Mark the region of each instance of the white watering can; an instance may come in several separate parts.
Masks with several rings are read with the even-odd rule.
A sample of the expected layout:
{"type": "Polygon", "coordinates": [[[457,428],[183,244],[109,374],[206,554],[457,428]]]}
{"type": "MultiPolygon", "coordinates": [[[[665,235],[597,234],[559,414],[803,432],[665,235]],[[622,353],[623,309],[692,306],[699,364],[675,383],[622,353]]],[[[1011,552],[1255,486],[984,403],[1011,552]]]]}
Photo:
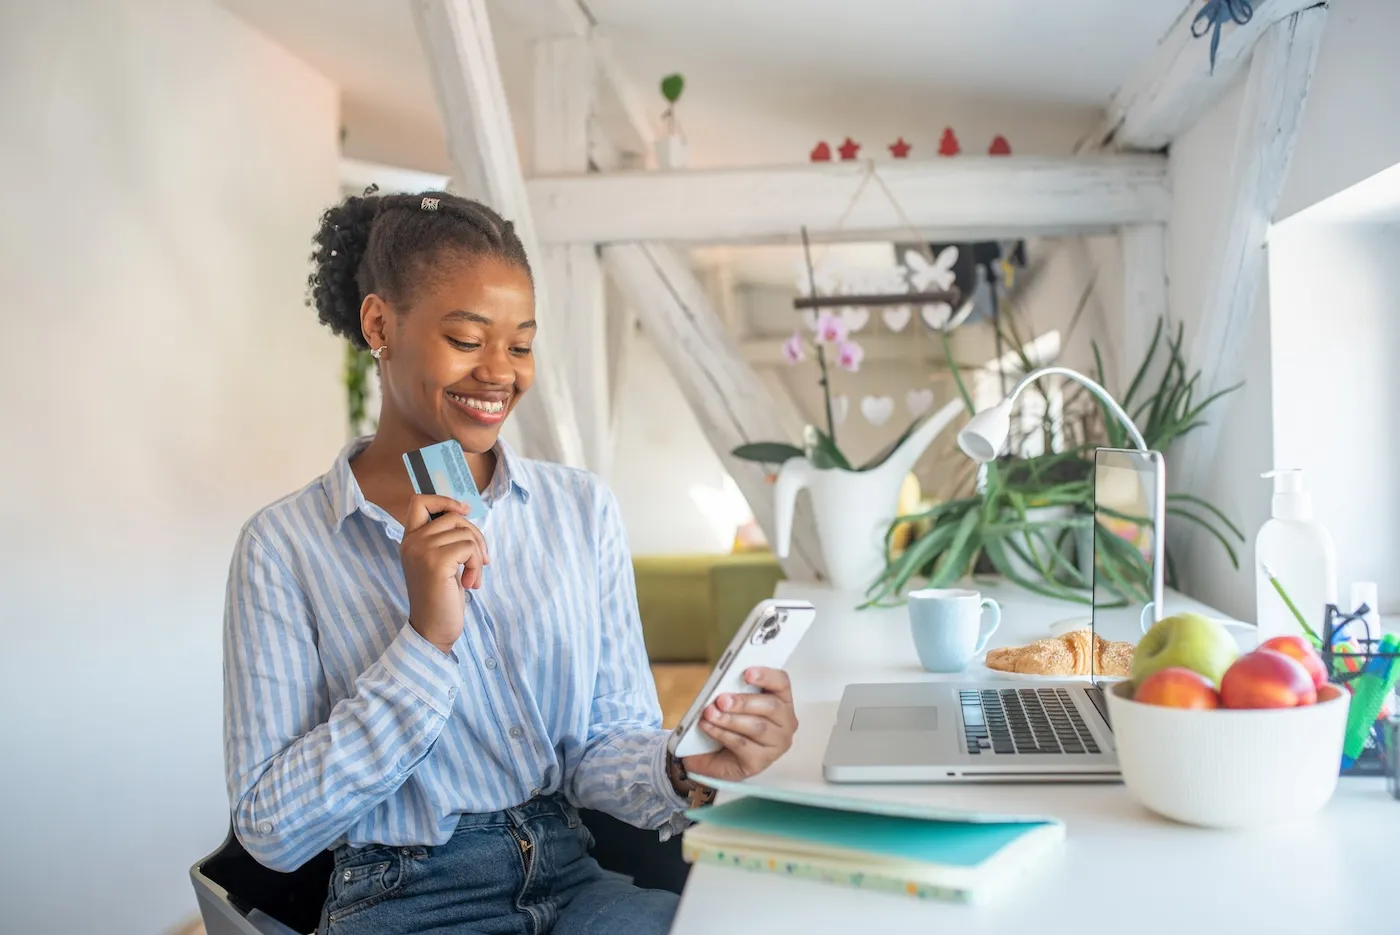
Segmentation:
{"type": "Polygon", "coordinates": [[[834,468],[815,469],[806,458],[791,458],[782,464],[775,483],[776,552],[779,557],[788,557],[796,498],[802,488],[810,490],[823,560],[830,583],[840,590],[864,591],[878,576],[885,566],[885,534],[897,513],[899,492],[904,479],[927,448],[964,408],[961,399],[949,403],[922,423],[878,468],[860,472],[834,468]]]}

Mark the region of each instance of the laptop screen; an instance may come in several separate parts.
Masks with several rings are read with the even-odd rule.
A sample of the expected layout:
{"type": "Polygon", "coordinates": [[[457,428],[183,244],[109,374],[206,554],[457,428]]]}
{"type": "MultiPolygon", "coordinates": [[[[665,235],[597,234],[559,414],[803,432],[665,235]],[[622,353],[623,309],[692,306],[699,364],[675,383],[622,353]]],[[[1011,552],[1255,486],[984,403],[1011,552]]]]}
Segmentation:
{"type": "MultiPolygon", "coordinates": [[[[1165,474],[1160,453],[1101,448],[1096,450],[1093,477],[1095,510],[1093,530],[1092,633],[1099,638],[1136,644],[1146,629],[1161,616],[1163,567],[1162,537],[1165,514],[1165,474]]],[[[1098,671],[1096,658],[1093,676],[1117,674],[1098,671]]]]}

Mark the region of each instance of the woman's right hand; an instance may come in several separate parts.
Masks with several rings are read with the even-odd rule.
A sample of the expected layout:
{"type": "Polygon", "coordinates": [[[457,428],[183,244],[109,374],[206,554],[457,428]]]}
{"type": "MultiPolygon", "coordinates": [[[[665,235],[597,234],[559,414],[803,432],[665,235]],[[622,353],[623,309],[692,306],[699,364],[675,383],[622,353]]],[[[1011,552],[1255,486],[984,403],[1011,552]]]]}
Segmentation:
{"type": "Polygon", "coordinates": [[[466,518],[469,506],[446,497],[429,495],[416,495],[411,498],[400,551],[410,609],[410,623],[418,633],[445,653],[450,653],[463,628],[465,608],[464,589],[480,587],[483,566],[490,561],[482,532],[466,518]],[[432,513],[443,513],[436,519],[430,519],[432,513]]]}

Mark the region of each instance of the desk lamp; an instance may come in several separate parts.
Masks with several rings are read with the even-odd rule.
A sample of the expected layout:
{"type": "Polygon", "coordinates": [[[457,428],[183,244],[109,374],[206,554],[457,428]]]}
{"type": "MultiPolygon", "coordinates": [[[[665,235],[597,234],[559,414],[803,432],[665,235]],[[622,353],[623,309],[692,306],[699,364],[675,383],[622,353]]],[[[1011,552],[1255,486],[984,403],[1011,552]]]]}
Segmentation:
{"type": "Polygon", "coordinates": [[[1010,416],[1015,400],[1028,385],[1045,376],[1059,375],[1080,383],[1096,396],[1124,425],[1137,448],[1147,452],[1148,446],[1130,417],[1101,385],[1074,370],[1062,367],[1047,367],[1032,372],[1021,379],[1007,397],[996,405],[973,416],[959,433],[957,438],[960,449],[969,457],[981,465],[994,460],[1005,445],[1010,431],[1010,416]]]}

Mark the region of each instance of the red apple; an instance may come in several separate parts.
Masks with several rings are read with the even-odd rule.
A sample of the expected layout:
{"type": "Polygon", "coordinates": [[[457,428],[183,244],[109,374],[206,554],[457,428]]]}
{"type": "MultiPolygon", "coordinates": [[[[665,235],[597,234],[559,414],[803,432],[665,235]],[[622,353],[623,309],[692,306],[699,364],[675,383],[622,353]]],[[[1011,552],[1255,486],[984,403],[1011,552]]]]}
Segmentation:
{"type": "Polygon", "coordinates": [[[1329,681],[1327,669],[1321,657],[1313,648],[1307,639],[1300,635],[1285,635],[1272,638],[1263,642],[1259,648],[1277,651],[1298,661],[1308,672],[1316,689],[1320,689],[1329,681]]]}
{"type": "Polygon", "coordinates": [[[1302,664],[1290,656],[1272,649],[1260,649],[1240,657],[1226,672],[1221,681],[1221,701],[1226,708],[1282,708],[1309,705],[1316,702],[1317,692],[1312,677],[1302,664]]]}
{"type": "Polygon", "coordinates": [[[1144,679],[1136,688],[1133,700],[1142,703],[1192,709],[1212,709],[1220,707],[1220,697],[1211,681],[1193,670],[1180,666],[1175,666],[1161,669],[1144,679]]]}

